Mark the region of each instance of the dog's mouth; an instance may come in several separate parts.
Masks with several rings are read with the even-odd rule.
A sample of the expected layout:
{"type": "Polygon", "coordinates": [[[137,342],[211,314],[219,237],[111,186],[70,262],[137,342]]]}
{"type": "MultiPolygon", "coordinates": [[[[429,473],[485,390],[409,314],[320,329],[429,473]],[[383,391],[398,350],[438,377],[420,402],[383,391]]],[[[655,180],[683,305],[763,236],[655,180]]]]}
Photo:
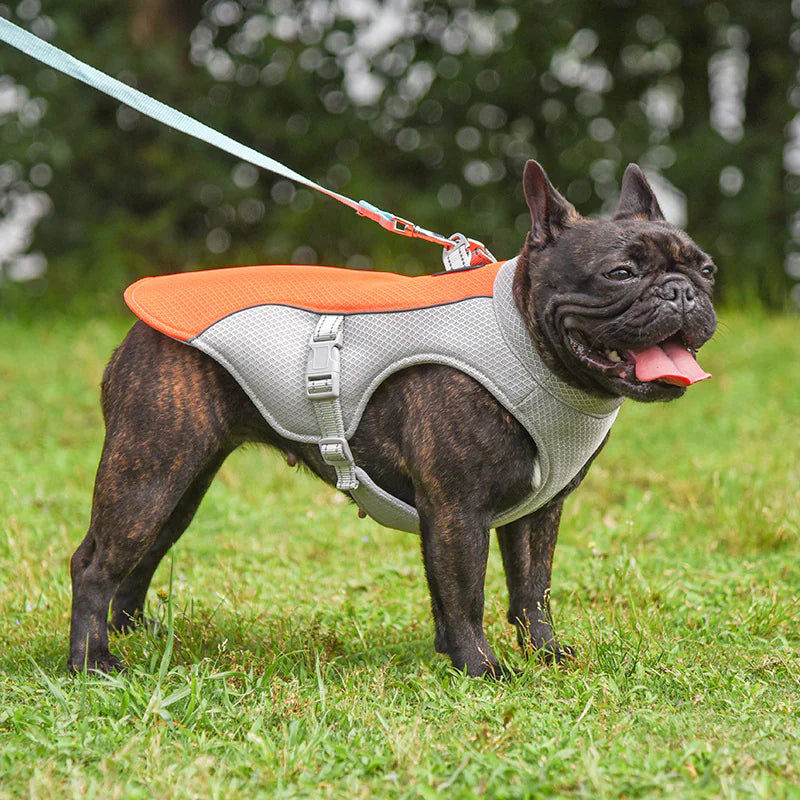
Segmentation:
{"type": "Polygon", "coordinates": [[[687,344],[683,336],[679,333],[646,347],[626,349],[601,345],[590,345],[579,331],[572,329],[567,336],[570,347],[574,354],[584,365],[610,379],[620,381],[629,388],[640,387],[644,384],[659,384],[684,388],[712,376],[698,364],[695,356],[697,351],[687,344]]]}

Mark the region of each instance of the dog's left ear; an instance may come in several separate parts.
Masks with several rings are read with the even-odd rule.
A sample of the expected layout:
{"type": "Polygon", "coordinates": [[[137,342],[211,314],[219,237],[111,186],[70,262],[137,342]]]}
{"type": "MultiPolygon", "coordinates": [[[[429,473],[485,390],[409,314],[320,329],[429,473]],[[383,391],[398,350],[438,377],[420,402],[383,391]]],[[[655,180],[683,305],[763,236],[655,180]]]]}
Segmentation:
{"type": "Polygon", "coordinates": [[[651,221],[664,221],[665,219],[655,195],[640,168],[635,164],[631,163],[627,167],[623,177],[619,201],[613,220],[632,219],[651,221]]]}
{"type": "Polygon", "coordinates": [[[570,223],[581,217],[573,206],[553,187],[546,173],[539,163],[530,159],[525,166],[523,178],[523,186],[525,197],[531,213],[532,225],[527,239],[533,247],[542,247],[553,242],[570,223]]]}

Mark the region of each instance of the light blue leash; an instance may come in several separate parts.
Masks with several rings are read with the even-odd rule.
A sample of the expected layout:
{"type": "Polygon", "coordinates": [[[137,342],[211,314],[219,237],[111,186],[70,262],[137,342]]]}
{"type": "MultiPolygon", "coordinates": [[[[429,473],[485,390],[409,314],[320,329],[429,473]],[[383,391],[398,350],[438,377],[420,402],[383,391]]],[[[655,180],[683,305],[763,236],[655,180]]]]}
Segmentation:
{"type": "Polygon", "coordinates": [[[212,145],[244,161],[308,187],[335,199],[392,232],[440,244],[444,249],[443,257],[445,268],[449,270],[489,263],[496,260],[481,243],[458,234],[448,238],[415,225],[409,221],[380,209],[365,201],[358,202],[322,186],[269,157],[240,143],[179,111],[108,75],[83,62],[0,16],[0,40],[10,45],[56,70],[79,80],[149,117],[174,129],[212,145]]]}

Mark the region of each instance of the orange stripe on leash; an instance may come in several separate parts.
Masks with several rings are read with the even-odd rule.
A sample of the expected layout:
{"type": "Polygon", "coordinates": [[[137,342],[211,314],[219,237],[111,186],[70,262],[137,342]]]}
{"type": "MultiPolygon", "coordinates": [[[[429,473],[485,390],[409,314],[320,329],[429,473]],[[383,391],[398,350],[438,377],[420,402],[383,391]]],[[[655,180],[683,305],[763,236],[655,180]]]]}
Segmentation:
{"type": "Polygon", "coordinates": [[[224,317],[247,308],[268,304],[286,305],[319,313],[336,313],[341,314],[400,311],[446,304],[477,296],[492,296],[495,277],[503,261],[486,266],[432,275],[412,277],[386,272],[364,271],[333,267],[285,265],[239,267],[144,278],[129,286],[125,293],[125,301],[134,314],[152,327],[174,338],[187,341],[224,317]]]}

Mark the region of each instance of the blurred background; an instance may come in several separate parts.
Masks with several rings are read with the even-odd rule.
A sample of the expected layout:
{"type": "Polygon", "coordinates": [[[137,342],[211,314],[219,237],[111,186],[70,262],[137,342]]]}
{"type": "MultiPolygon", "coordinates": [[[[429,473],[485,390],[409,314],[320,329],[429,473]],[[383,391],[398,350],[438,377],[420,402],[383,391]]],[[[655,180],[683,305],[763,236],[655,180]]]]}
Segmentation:
{"type": "MultiPolygon", "coordinates": [[[[536,157],[568,198],[586,215],[611,211],[624,167],[633,160],[643,166],[670,220],[684,227],[718,261],[721,302],[779,310],[800,307],[800,0],[683,0],[667,3],[630,0],[532,0],[524,3],[345,0],[131,0],[125,4],[107,0],[25,0],[0,5],[0,14],[77,57],[353,199],[362,199],[445,235],[459,231],[484,242],[499,259],[519,251],[530,222],[520,183],[525,159],[536,157]]],[[[439,247],[393,236],[334,201],[264,172],[167,128],[8,47],[0,44],[0,308],[49,310],[90,300],[117,307],[123,287],[142,275],[240,264],[302,262],[424,273],[441,270],[439,247]]]]}

